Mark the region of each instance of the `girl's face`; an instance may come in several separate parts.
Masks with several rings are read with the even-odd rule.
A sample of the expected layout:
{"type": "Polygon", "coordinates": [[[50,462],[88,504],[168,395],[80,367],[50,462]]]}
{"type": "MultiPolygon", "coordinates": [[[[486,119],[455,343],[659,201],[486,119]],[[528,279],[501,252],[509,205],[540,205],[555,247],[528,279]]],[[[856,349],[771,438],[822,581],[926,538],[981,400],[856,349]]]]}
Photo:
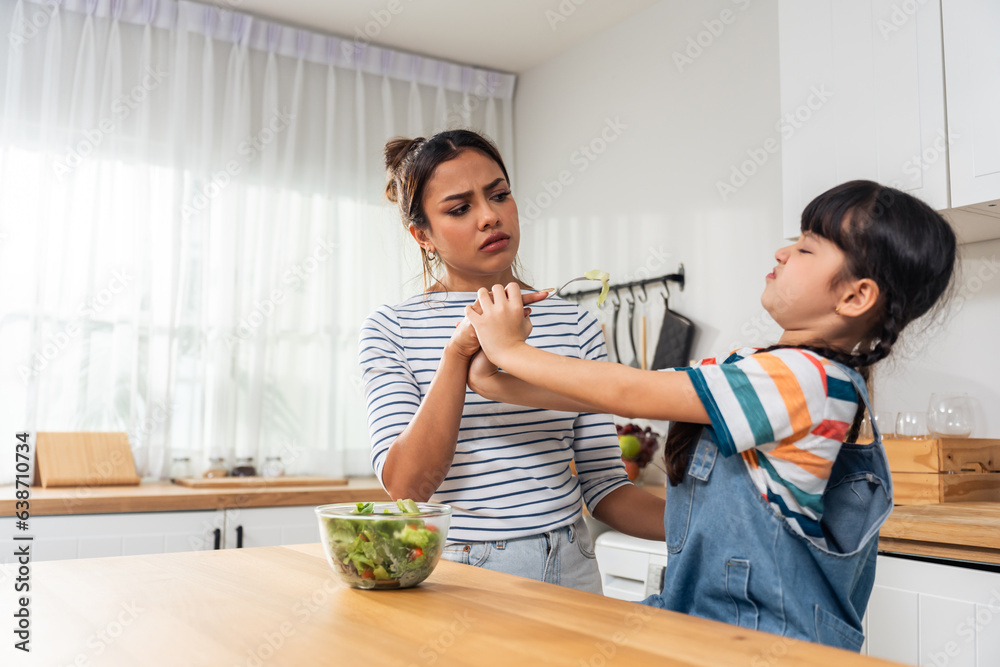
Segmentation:
{"type": "Polygon", "coordinates": [[[426,186],[422,204],[430,227],[423,230],[411,227],[411,233],[421,246],[438,254],[447,271],[446,288],[452,291],[475,291],[480,287],[489,287],[496,283],[505,284],[513,280],[512,266],[519,246],[519,228],[517,207],[502,171],[494,160],[476,149],[465,149],[455,158],[437,166],[426,186]]]}
{"type": "Polygon", "coordinates": [[[837,321],[836,309],[842,292],[833,287],[835,280],[844,268],[846,258],[842,250],[829,240],[806,231],[794,245],[779,249],[775,254],[778,264],[766,278],[766,286],[761,298],[761,303],[774,320],[787,332],[800,332],[821,339],[826,336],[829,325],[837,321]]]}

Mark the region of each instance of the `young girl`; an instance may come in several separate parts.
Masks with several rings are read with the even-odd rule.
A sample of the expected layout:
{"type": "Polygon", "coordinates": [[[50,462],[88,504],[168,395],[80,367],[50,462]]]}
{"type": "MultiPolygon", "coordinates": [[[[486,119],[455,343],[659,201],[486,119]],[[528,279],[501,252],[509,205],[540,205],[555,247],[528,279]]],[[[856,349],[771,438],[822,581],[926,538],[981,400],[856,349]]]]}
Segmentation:
{"type": "MultiPolygon", "coordinates": [[[[423,253],[426,290],[397,305],[379,307],[361,327],[359,360],[364,379],[375,473],[392,497],[448,503],[455,509],[443,558],[594,592],[602,590],[592,542],[583,519],[582,507],[620,531],[650,539],[663,539],[663,501],[631,485],[622,464],[616,431],[609,416],[576,410],[550,411],[486,401],[467,389],[468,364],[480,347],[472,327],[462,316],[480,287],[516,280],[516,259],[520,241],[518,214],[503,159],[490,141],[475,132],[452,129],[427,138],[390,140],[385,147],[388,198],[399,206],[401,220],[423,253]],[[578,475],[571,475],[569,464],[574,460],[578,475]]],[[[524,304],[532,302],[537,327],[528,342],[556,353],[597,360],[607,358],[597,319],[576,305],[535,291],[524,296],[524,304]]]]}
{"type": "Polygon", "coordinates": [[[813,200],[803,213],[800,240],[774,254],[778,265],[767,276],[761,303],[784,331],[777,345],[763,350],[748,349],[675,372],[649,372],[618,365],[560,357],[522,343],[521,300],[516,284],[480,291],[476,304],[466,309],[487,359],[481,353],[470,368],[470,387],[496,400],[561,409],[571,407],[674,422],[665,448],[670,485],[664,514],[668,556],[662,592],[644,603],[778,634],[859,651],[864,638],[860,627],[874,579],[878,530],[892,509],[891,480],[877,427],[873,445],[844,444],[854,439],[865,408],[871,410],[864,376],[873,364],[887,356],[905,326],[931,309],[948,286],[955,261],[956,238],[944,218],[910,195],[866,180],[841,184],[813,200]]]}

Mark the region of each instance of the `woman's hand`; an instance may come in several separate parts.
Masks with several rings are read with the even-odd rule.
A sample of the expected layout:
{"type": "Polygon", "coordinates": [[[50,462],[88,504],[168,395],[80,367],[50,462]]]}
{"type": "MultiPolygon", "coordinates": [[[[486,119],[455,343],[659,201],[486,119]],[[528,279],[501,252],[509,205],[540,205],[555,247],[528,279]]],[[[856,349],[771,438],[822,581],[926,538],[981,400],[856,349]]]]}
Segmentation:
{"type": "Polygon", "coordinates": [[[473,358],[469,370],[469,386],[476,392],[476,385],[483,382],[487,381],[499,373],[499,367],[491,361],[481,349],[473,358]]]}
{"type": "Polygon", "coordinates": [[[446,349],[450,349],[456,354],[466,360],[470,359],[480,351],[480,344],[475,330],[468,317],[465,317],[457,323],[455,331],[446,346],[446,349]]]}

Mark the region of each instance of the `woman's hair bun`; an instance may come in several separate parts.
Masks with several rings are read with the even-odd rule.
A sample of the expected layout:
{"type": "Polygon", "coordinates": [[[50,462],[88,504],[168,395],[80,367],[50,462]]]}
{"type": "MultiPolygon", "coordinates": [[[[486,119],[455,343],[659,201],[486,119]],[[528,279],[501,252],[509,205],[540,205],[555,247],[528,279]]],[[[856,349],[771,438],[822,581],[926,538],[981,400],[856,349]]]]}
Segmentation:
{"type": "Polygon", "coordinates": [[[421,137],[410,139],[402,137],[396,137],[387,141],[384,150],[384,159],[388,176],[386,188],[386,197],[390,202],[398,203],[398,182],[401,169],[407,157],[415,147],[424,142],[425,138],[421,137]]]}

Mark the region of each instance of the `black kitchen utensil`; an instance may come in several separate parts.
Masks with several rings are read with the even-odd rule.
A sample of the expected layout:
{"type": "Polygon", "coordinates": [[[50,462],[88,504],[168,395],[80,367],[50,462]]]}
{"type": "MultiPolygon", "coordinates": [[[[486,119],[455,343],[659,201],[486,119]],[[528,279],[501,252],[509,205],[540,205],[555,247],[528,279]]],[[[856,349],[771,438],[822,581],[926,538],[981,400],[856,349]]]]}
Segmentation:
{"type": "Polygon", "coordinates": [[[614,357],[613,361],[618,362],[620,359],[617,343],[617,337],[618,321],[621,303],[617,290],[613,290],[613,297],[614,295],[612,322],[611,344],[614,357]]]}
{"type": "Polygon", "coordinates": [[[669,285],[664,281],[665,290],[664,298],[665,312],[651,366],[651,370],[658,370],[667,368],[684,367],[689,364],[693,339],[696,329],[695,324],[685,317],[671,310],[669,306],[669,285]]]}
{"type": "Polygon", "coordinates": [[[632,361],[626,364],[635,368],[640,368],[638,357],[636,350],[634,334],[634,328],[635,306],[636,300],[634,295],[631,290],[627,293],[625,298],[628,304],[628,335],[632,353],[632,361]],[[630,300],[629,295],[633,296],[630,300]]]}

